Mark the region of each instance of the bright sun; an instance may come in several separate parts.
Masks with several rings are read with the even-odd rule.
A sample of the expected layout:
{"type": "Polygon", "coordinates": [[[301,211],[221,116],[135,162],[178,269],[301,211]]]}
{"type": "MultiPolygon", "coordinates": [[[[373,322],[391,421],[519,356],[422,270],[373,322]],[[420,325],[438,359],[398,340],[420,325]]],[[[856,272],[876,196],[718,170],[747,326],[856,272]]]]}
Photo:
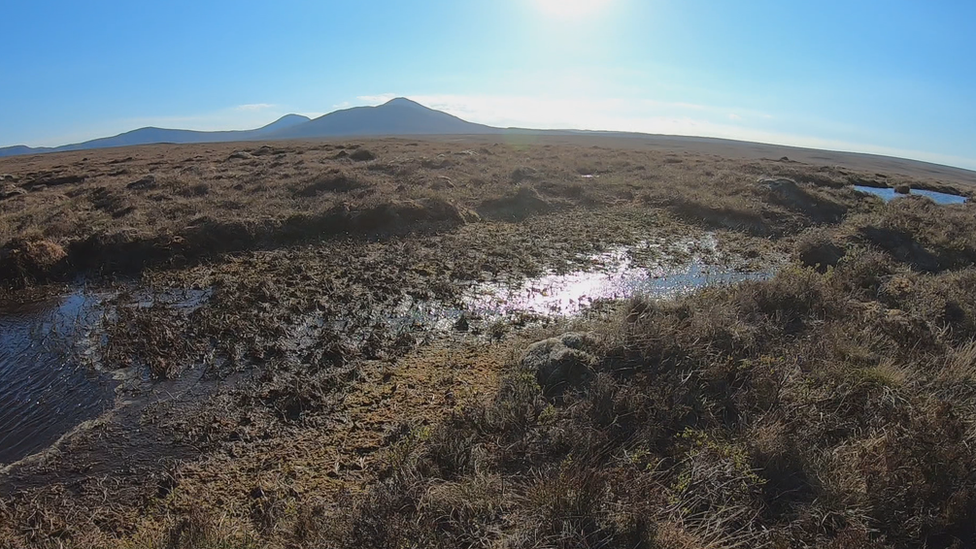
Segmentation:
{"type": "Polygon", "coordinates": [[[553,16],[568,18],[579,18],[593,14],[611,3],[611,0],[534,0],[541,10],[546,13],[553,16]]]}

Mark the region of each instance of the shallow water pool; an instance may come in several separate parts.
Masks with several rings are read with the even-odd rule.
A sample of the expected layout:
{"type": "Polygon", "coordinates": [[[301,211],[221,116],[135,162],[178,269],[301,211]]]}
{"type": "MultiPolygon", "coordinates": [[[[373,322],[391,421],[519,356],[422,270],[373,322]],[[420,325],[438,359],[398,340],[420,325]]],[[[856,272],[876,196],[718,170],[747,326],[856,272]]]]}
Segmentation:
{"type": "Polygon", "coordinates": [[[77,352],[98,316],[98,299],[81,289],[63,296],[20,303],[0,304],[0,465],[9,464],[48,446],[83,421],[94,418],[113,405],[116,381],[80,363],[77,352]]]}
{"type": "Polygon", "coordinates": [[[419,329],[450,330],[461,319],[477,319],[490,322],[515,318],[525,315],[551,318],[581,314],[599,301],[645,297],[655,299],[668,299],[691,293],[709,286],[732,284],[745,281],[769,279],[776,269],[752,270],[736,268],[737,262],[718,253],[716,240],[711,234],[703,238],[666,243],[643,242],[635,246],[617,246],[605,252],[581,258],[584,267],[568,272],[550,272],[538,277],[505,280],[469,282],[456,304],[448,305],[434,301],[405,298],[388,320],[399,329],[419,329]],[[634,255],[645,258],[639,262],[633,259],[634,255]]]}
{"type": "MultiPolygon", "coordinates": [[[[966,197],[933,191],[918,189],[911,189],[910,194],[915,195],[926,196],[938,204],[955,204],[964,203],[968,200],[966,197]]],[[[906,196],[895,192],[894,188],[879,188],[866,186],[854,185],[855,190],[875,195],[880,197],[886,202],[896,198],[906,196]]]]}
{"type": "MultiPolygon", "coordinates": [[[[772,273],[741,270],[728,265],[711,263],[704,257],[692,255],[687,262],[676,264],[635,265],[630,258],[631,248],[621,247],[590,258],[591,268],[563,274],[555,273],[525,280],[517,284],[493,283],[475,285],[465,294],[464,301],[468,310],[482,316],[497,316],[523,312],[549,316],[561,316],[577,314],[597,301],[624,299],[638,296],[663,299],[678,297],[712,285],[725,285],[750,280],[768,279],[772,273]]],[[[707,239],[696,244],[714,251],[714,240],[707,239]]]]}

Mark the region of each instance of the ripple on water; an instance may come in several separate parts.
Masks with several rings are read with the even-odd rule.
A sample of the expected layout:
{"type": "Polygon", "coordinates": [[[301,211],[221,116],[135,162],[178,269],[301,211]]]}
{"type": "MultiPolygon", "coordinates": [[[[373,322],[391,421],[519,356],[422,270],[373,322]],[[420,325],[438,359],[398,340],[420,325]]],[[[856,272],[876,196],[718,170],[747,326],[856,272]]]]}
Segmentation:
{"type": "Polygon", "coordinates": [[[83,421],[94,418],[113,405],[116,382],[77,361],[76,348],[87,336],[99,313],[98,298],[81,290],[77,290],[64,296],[23,303],[0,304],[0,465],[9,464],[48,446],[83,421]]]}

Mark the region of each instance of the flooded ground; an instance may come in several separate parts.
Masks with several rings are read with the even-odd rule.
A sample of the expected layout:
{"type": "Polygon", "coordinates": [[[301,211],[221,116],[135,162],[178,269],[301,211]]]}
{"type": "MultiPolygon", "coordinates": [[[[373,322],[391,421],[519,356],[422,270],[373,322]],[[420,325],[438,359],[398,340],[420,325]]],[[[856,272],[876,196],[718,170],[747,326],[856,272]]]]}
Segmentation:
{"type": "MultiPolygon", "coordinates": [[[[693,254],[688,261],[676,264],[664,260],[642,265],[634,262],[631,254],[655,245],[645,243],[637,248],[622,247],[591,257],[591,268],[568,273],[551,273],[514,284],[492,283],[474,286],[465,296],[465,304],[469,311],[481,316],[497,316],[523,312],[547,316],[576,315],[598,300],[616,300],[639,296],[666,299],[689,293],[707,286],[768,278],[770,273],[744,271],[728,265],[710,263],[708,258],[693,254]]],[[[714,252],[715,240],[709,238],[698,244],[714,252]]]]}
{"type": "MultiPolygon", "coordinates": [[[[920,189],[911,189],[909,194],[928,197],[938,204],[958,204],[967,202],[966,197],[933,191],[920,189]]],[[[880,197],[886,202],[905,195],[897,193],[893,188],[883,188],[855,185],[854,188],[858,191],[875,195],[880,197]]]]}
{"type": "Polygon", "coordinates": [[[113,405],[116,382],[84,365],[78,357],[98,313],[97,299],[81,289],[64,296],[25,303],[0,305],[0,465],[11,463],[48,446],[81,422],[94,418],[113,405]]]}
{"type": "MultiPolygon", "coordinates": [[[[211,289],[154,292],[146,289],[95,293],[79,288],[62,295],[0,305],[0,465],[12,463],[49,446],[82,422],[95,418],[113,406],[119,381],[100,369],[100,351],[105,342],[104,321],[116,319],[118,307],[138,308],[165,307],[188,314],[205,303],[212,293],[211,289]]],[[[145,372],[140,372],[144,380],[149,380],[145,372]]]]}
{"type": "MultiPolygon", "coordinates": [[[[719,252],[715,236],[708,234],[698,238],[646,240],[633,245],[611,247],[602,253],[580,256],[577,269],[547,272],[532,278],[513,276],[484,281],[459,282],[454,302],[404,297],[400,304],[375,304],[373,321],[363,323],[352,317],[345,319],[323,311],[307,312],[279,325],[278,344],[282,360],[304,363],[317,354],[317,347],[337,335],[355,349],[368,349],[379,333],[414,342],[448,332],[492,333],[495,325],[507,330],[516,325],[585,313],[595,303],[641,296],[668,299],[712,285],[768,278],[773,269],[753,271],[736,268],[740,262],[719,252]]],[[[107,325],[129,331],[136,327],[126,325],[129,310],[150,309],[163,313],[157,320],[185,325],[195,322],[193,313],[202,307],[208,307],[217,290],[208,288],[180,290],[119,289],[96,296],[79,289],[58,299],[10,307],[0,317],[3,329],[0,359],[0,463],[9,463],[46,447],[81,422],[95,417],[112,406],[116,383],[97,373],[105,342],[107,325]]],[[[127,378],[143,385],[135,392],[150,394],[171,381],[160,381],[149,374],[150,368],[136,367],[127,378]]],[[[132,365],[140,366],[136,354],[132,365]]]]}

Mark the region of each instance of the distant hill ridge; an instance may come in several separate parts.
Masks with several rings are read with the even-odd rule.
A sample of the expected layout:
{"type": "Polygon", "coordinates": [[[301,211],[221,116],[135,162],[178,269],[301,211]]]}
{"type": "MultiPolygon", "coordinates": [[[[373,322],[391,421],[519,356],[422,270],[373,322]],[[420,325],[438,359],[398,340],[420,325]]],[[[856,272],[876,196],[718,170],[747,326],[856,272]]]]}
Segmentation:
{"type": "Polygon", "coordinates": [[[165,143],[183,144],[217,142],[351,136],[422,135],[462,135],[500,133],[501,129],[465,121],[455,116],[432,109],[405,98],[396,98],[382,105],[373,107],[357,107],[335,111],[314,119],[295,114],[286,115],[274,122],[258,129],[231,131],[202,131],[148,127],[137,129],[114,136],[61,146],[33,148],[21,145],[0,148],[0,157],[5,156],[165,143]]]}

